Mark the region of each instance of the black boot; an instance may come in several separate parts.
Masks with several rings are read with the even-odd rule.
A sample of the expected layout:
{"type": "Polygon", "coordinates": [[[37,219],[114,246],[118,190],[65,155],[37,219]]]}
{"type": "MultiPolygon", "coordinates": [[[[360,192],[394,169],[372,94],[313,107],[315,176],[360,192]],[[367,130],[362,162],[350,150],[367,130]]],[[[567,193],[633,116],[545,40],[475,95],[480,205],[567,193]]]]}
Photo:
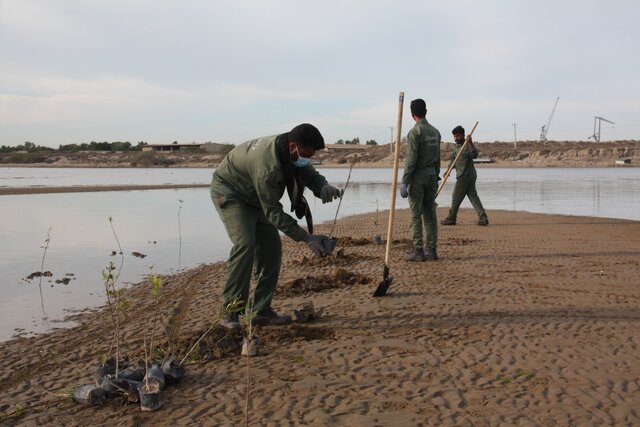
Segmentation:
{"type": "Polygon", "coordinates": [[[426,260],[426,258],[423,248],[418,248],[420,249],[412,249],[404,255],[404,260],[409,261],[417,261],[421,262],[426,260]]]}
{"type": "Polygon", "coordinates": [[[438,257],[436,248],[428,248],[427,251],[425,259],[428,261],[434,261],[439,259],[438,257]]]}
{"type": "Polygon", "coordinates": [[[448,217],[441,221],[441,224],[444,225],[456,225],[456,219],[448,216],[448,217]]]}

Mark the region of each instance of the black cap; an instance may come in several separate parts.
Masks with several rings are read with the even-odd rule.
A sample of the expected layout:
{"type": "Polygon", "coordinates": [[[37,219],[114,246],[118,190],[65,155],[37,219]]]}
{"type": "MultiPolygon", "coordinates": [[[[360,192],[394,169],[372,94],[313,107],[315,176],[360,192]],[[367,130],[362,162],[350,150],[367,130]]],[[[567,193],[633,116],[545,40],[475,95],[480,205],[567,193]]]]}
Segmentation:
{"type": "Polygon", "coordinates": [[[320,150],[325,148],[324,140],[319,130],[314,126],[307,123],[303,123],[293,128],[288,134],[288,142],[294,142],[301,147],[309,147],[315,150],[320,150]]]}
{"type": "Polygon", "coordinates": [[[413,99],[410,104],[410,108],[412,115],[419,117],[425,117],[427,112],[426,105],[425,101],[422,99],[413,99]]]}

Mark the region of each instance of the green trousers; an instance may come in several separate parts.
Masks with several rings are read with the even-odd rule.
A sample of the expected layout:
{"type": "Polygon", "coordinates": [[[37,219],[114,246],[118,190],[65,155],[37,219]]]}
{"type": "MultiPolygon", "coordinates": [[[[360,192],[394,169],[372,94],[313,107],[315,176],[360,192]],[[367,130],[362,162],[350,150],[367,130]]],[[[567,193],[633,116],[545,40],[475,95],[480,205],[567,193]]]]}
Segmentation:
{"type": "Polygon", "coordinates": [[[282,248],[281,239],[277,228],[267,221],[261,208],[247,205],[221,185],[212,185],[211,192],[212,201],[224,224],[228,235],[233,245],[228,259],[227,270],[227,278],[223,293],[223,302],[225,306],[236,298],[246,303],[249,297],[251,273],[254,268],[256,284],[253,301],[254,310],[259,312],[270,306],[278,281],[282,257],[282,248]]]}
{"type": "Polygon", "coordinates": [[[461,204],[465,197],[468,197],[478,216],[486,215],[486,212],[477,193],[476,186],[476,182],[477,176],[475,172],[456,180],[456,183],[453,191],[451,207],[449,213],[448,218],[456,220],[458,211],[461,204]]]}
{"type": "Polygon", "coordinates": [[[430,175],[426,177],[426,182],[412,182],[409,187],[409,202],[411,213],[412,241],[414,249],[423,249],[423,223],[426,230],[426,236],[427,248],[437,249],[437,221],[435,197],[437,190],[437,175],[430,175]]]}

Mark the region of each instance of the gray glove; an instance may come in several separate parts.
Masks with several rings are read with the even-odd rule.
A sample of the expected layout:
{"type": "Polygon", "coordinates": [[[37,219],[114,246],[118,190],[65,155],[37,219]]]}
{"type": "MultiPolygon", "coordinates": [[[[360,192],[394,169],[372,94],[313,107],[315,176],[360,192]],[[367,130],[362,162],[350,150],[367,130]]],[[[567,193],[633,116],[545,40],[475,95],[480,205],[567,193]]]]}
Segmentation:
{"type": "Polygon", "coordinates": [[[408,196],[408,185],[406,184],[402,184],[401,186],[400,193],[402,198],[407,198],[408,196]]]}
{"type": "Polygon", "coordinates": [[[324,185],[326,186],[323,186],[320,192],[320,197],[323,203],[327,203],[332,201],[335,199],[339,198],[341,195],[341,191],[335,187],[332,186],[328,184],[324,185]]]}
{"type": "Polygon", "coordinates": [[[327,255],[331,252],[330,251],[326,244],[329,240],[328,236],[322,235],[317,235],[307,234],[304,240],[307,244],[310,249],[315,255],[321,257],[327,255]]]}

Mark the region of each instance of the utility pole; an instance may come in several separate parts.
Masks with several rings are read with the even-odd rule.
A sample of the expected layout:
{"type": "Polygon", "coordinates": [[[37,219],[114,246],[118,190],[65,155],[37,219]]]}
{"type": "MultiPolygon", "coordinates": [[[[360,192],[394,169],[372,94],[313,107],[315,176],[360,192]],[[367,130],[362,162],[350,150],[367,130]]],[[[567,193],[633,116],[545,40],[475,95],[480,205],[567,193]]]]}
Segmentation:
{"type": "Polygon", "coordinates": [[[517,142],[516,129],[517,123],[513,122],[515,123],[512,123],[514,130],[514,149],[517,149],[517,142]]]}

